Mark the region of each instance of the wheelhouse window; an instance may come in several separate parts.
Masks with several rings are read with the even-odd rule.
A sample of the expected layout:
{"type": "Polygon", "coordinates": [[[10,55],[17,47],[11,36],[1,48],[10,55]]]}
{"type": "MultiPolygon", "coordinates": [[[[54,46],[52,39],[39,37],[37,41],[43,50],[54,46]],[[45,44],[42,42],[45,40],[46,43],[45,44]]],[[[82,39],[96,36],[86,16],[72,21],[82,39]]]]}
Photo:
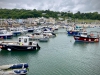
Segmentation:
{"type": "Polygon", "coordinates": [[[19,42],[21,42],[21,38],[19,38],[19,42]]]}
{"type": "Polygon", "coordinates": [[[29,38],[29,41],[35,41],[35,39],[29,38]]]}
{"type": "Polygon", "coordinates": [[[26,37],[24,40],[25,44],[27,41],[26,37]]]}
{"type": "Polygon", "coordinates": [[[29,41],[32,41],[32,38],[29,38],[29,41]]]}
{"type": "Polygon", "coordinates": [[[84,35],[87,35],[87,33],[84,33],[84,35]]]}

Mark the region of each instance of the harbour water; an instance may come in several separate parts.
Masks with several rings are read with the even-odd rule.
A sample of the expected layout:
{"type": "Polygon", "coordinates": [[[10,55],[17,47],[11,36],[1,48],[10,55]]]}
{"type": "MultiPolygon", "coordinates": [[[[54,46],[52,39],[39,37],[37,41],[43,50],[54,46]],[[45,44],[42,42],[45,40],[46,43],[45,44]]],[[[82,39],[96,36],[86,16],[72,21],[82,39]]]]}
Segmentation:
{"type": "MultiPolygon", "coordinates": [[[[56,37],[52,38],[47,42],[38,42],[41,47],[42,48],[38,51],[20,51],[14,51],[10,52],[6,51],[1,51],[0,54],[0,65],[12,64],[19,63],[28,63],[29,65],[29,71],[27,75],[100,75],[100,43],[79,43],[75,42],[73,37],[71,36],[69,36],[65,33],[58,33],[61,32],[66,32],[66,30],[64,29],[59,29],[56,37]]],[[[15,38],[12,40],[16,40],[16,38],[15,38]]]]}

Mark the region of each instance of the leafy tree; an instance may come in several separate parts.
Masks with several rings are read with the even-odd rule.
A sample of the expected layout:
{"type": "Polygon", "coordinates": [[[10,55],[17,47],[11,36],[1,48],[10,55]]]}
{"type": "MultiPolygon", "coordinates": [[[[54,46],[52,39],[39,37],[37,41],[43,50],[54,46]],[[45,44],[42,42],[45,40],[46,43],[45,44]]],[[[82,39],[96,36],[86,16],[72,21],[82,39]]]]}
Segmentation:
{"type": "Polygon", "coordinates": [[[22,18],[20,19],[30,18],[34,18],[43,17],[47,18],[51,17],[57,19],[60,17],[60,18],[64,18],[65,19],[71,17],[73,20],[78,19],[89,19],[96,20],[100,20],[100,14],[97,12],[90,13],[92,12],[86,13],[81,13],[79,10],[78,12],[73,14],[73,13],[69,11],[65,12],[50,11],[49,9],[47,10],[39,10],[33,9],[33,10],[19,9],[13,8],[15,9],[2,9],[1,7],[0,12],[0,18],[11,18],[15,19],[22,18]],[[46,14],[43,14],[44,13],[46,14]],[[58,15],[59,14],[61,15],[58,15]]]}

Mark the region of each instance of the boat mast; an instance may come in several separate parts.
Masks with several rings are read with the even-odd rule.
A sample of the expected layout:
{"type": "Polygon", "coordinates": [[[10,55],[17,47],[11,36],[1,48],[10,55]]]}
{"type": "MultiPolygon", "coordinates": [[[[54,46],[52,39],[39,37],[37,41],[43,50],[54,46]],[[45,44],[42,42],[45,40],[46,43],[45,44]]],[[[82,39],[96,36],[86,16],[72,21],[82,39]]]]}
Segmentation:
{"type": "Polygon", "coordinates": [[[2,17],[0,18],[1,22],[1,27],[2,25],[2,17]]]}

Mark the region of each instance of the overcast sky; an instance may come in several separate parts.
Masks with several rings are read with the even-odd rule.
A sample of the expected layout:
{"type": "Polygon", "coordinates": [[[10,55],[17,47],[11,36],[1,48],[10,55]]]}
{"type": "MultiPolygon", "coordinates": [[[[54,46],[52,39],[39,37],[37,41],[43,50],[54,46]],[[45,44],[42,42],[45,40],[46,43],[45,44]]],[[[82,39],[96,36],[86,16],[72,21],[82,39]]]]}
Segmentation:
{"type": "Polygon", "coordinates": [[[85,12],[99,12],[100,14],[100,0],[0,0],[0,8],[4,8],[11,9],[15,8],[20,9],[30,9],[45,10],[49,10],[47,9],[54,11],[62,11],[66,12],[70,11],[74,13],[76,13],[78,11],[87,13],[85,12]]]}

